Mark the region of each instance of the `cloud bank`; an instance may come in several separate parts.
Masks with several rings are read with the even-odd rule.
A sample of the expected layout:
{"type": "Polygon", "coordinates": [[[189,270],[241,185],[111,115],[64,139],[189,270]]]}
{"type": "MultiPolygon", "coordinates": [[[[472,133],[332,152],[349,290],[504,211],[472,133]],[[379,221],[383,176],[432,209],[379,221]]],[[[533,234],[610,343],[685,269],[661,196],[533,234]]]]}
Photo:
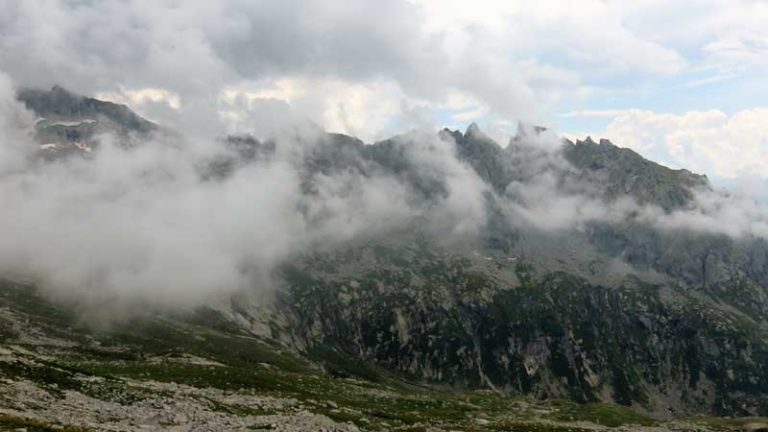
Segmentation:
{"type": "Polygon", "coordinates": [[[415,217],[430,217],[434,228],[449,236],[473,235],[484,223],[484,184],[470,168],[457,160],[453,146],[429,132],[402,138],[403,158],[420,175],[445,185],[437,199],[427,202],[417,197],[411,185],[391,173],[375,172],[365,175],[345,169],[306,176],[305,159],[324,137],[314,128],[276,137],[276,153],[267,160],[239,164],[229,175],[212,178],[203,174],[217,156],[237,157],[220,142],[206,141],[192,136],[164,138],[160,135],[137,146],[125,149],[110,135],[101,136],[98,149],[86,157],[73,157],[44,162],[31,156],[38,145],[31,137],[33,116],[15,101],[15,91],[6,76],[1,77],[0,119],[2,130],[0,189],[4,207],[0,215],[0,274],[30,279],[64,300],[76,299],[91,310],[149,304],[155,307],[192,307],[239,290],[269,288],[274,268],[289,257],[320,247],[328,248],[360,236],[372,236],[408,223],[415,217]]]}
{"type": "MultiPolygon", "coordinates": [[[[22,86],[49,87],[57,83],[82,94],[101,95],[128,102],[147,117],[185,129],[214,134],[229,126],[226,118],[220,119],[217,104],[231,94],[282,99],[328,130],[358,135],[369,141],[391,134],[399,116],[412,107],[428,108],[435,116],[456,115],[461,123],[479,119],[508,131],[517,119],[546,124],[559,105],[578,102],[611,89],[645,81],[641,78],[675,75],[693,67],[679,36],[665,32],[659,40],[657,26],[647,23],[659,13],[660,5],[587,1],[566,8],[559,2],[437,2],[430,0],[399,0],[384,2],[293,0],[289,1],[247,0],[201,1],[144,0],[87,2],[68,0],[22,1],[0,0],[0,66],[22,86]]],[[[726,16],[716,27],[740,42],[753,37],[750,31],[728,32],[736,17],[726,16]]],[[[724,42],[693,31],[696,46],[711,46],[710,52],[721,53],[724,42]]],[[[706,24],[715,15],[724,16],[722,8],[748,10],[751,17],[761,13],[745,4],[734,8],[730,2],[716,2],[706,24]]],[[[712,63],[729,64],[719,53],[712,63]]],[[[692,18],[689,30],[701,23],[692,18]]]]}
{"type": "Polygon", "coordinates": [[[62,0],[27,2],[4,0],[0,3],[1,67],[23,86],[49,87],[57,83],[83,94],[102,94],[133,102],[144,114],[168,124],[177,122],[187,130],[218,132],[228,125],[218,120],[217,102],[232,92],[250,98],[266,95],[278,95],[330,130],[367,135],[401,113],[402,104],[438,106],[453,93],[491,105],[495,113],[528,117],[536,105],[534,96],[512,63],[497,60],[495,55],[468,47],[459,53],[445,44],[445,32],[425,29],[425,10],[406,0],[377,3],[342,0],[285,2],[228,0],[220,2],[185,2],[183,6],[174,1],[123,1],[81,2],[62,0]],[[367,122],[359,115],[361,108],[374,120],[367,122]]]}

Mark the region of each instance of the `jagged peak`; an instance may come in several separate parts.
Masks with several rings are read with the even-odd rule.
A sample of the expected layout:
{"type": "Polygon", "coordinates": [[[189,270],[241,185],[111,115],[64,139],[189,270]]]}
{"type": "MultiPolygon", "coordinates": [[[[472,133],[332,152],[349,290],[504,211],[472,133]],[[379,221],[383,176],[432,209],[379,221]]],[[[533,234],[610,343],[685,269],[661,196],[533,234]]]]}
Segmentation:
{"type": "Polygon", "coordinates": [[[478,125],[473,121],[468,127],[465,132],[463,137],[465,141],[473,143],[477,143],[481,142],[485,144],[492,144],[497,147],[501,148],[497,142],[492,138],[483,132],[478,125]]]}
{"type": "Polygon", "coordinates": [[[458,130],[452,130],[446,127],[438,132],[438,136],[443,140],[451,139],[456,142],[458,142],[463,139],[463,134],[458,130]]]}
{"type": "Polygon", "coordinates": [[[598,138],[597,141],[590,136],[585,137],[587,138],[581,139],[577,139],[575,142],[576,145],[586,145],[600,147],[609,147],[622,148],[612,143],[609,139],[603,138],[598,138]]]}
{"type": "Polygon", "coordinates": [[[483,134],[476,122],[472,122],[468,127],[464,135],[467,136],[474,136],[481,135],[483,134]]]}
{"type": "Polygon", "coordinates": [[[608,139],[604,138],[600,138],[599,141],[599,145],[602,146],[608,146],[617,147],[608,139]]]}
{"type": "Polygon", "coordinates": [[[50,92],[56,94],[60,94],[73,95],[73,93],[68,90],[60,85],[56,84],[51,88],[50,92]]]}

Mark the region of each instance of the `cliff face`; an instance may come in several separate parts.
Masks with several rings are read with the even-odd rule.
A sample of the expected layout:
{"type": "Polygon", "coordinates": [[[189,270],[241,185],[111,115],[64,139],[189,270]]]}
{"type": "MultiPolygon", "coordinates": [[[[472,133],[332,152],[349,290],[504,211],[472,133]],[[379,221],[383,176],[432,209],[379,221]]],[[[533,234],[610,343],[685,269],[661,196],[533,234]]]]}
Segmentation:
{"type": "Polygon", "coordinates": [[[709,293],[675,284],[650,284],[630,275],[607,286],[561,271],[538,275],[534,264],[500,255],[478,256],[441,251],[438,246],[418,247],[390,243],[353,249],[344,254],[315,256],[284,271],[285,281],[290,287],[298,335],[310,347],[331,346],[344,353],[402,372],[415,379],[535,395],[540,398],[568,398],[578,401],[613,401],[665,416],[707,411],[719,413],[765,413],[765,384],[768,377],[765,323],[709,293]]]}

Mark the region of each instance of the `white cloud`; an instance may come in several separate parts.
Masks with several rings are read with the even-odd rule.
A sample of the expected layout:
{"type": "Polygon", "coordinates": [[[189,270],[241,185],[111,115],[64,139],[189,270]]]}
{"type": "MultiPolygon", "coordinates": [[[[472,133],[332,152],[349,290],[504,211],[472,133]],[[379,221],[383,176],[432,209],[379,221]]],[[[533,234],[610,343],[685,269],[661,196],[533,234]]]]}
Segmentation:
{"type": "Polygon", "coordinates": [[[356,136],[368,142],[385,137],[391,131],[387,130],[388,123],[402,112],[403,103],[416,103],[413,99],[404,94],[399,86],[392,82],[385,80],[363,83],[352,83],[339,79],[324,77],[319,78],[302,76],[298,77],[284,78],[271,82],[267,81],[231,86],[221,92],[219,101],[230,120],[226,126],[230,132],[249,132],[258,134],[259,130],[251,130],[256,124],[248,113],[256,106],[266,100],[275,100],[284,102],[289,105],[294,112],[303,114],[316,121],[328,131],[342,133],[356,136]]]}
{"type": "Polygon", "coordinates": [[[473,109],[457,113],[451,116],[451,120],[455,122],[462,122],[473,121],[481,117],[487,113],[487,107],[478,107],[473,109]]]}
{"type": "Polygon", "coordinates": [[[768,29],[764,24],[768,19],[768,3],[763,1],[743,0],[706,0],[694,2],[671,2],[659,0],[646,0],[637,2],[621,2],[620,5],[627,27],[636,32],[647,34],[659,43],[672,47],[686,56],[691,61],[691,69],[716,77],[741,76],[763,72],[768,64],[768,55],[766,55],[766,42],[768,38],[768,29]]]}
{"type": "Polygon", "coordinates": [[[641,70],[653,73],[675,73],[685,66],[685,60],[674,50],[652,39],[653,32],[646,28],[639,32],[627,27],[624,22],[632,16],[618,4],[594,0],[566,3],[555,0],[546,0],[537,2],[485,0],[477,2],[446,2],[438,0],[414,0],[428,11],[428,21],[433,28],[452,32],[449,40],[454,47],[471,44],[472,38],[485,35],[500,42],[496,43],[501,52],[505,51],[509,54],[515,51],[535,55],[539,54],[564,56],[576,65],[600,66],[601,73],[617,71],[641,70]]]}
{"type": "Polygon", "coordinates": [[[179,95],[164,89],[156,88],[141,88],[139,89],[124,89],[119,93],[100,93],[95,96],[99,99],[106,100],[126,104],[138,110],[146,103],[164,103],[174,109],[179,109],[181,104],[179,95]]]}
{"type": "Polygon", "coordinates": [[[672,73],[685,66],[685,61],[676,51],[647,37],[651,33],[625,27],[622,9],[592,0],[569,6],[553,0],[535,3],[517,1],[439,2],[428,0],[377,2],[326,1],[264,2],[229,0],[218,2],[189,1],[181,7],[175,2],[145,0],[89,2],[0,0],[0,65],[23,85],[47,86],[58,83],[88,94],[105,94],[137,104],[143,113],[191,129],[219,130],[208,124],[220,116],[211,109],[221,93],[263,82],[276,84],[261,90],[262,98],[283,100],[329,129],[358,134],[389,123],[402,112],[401,106],[418,104],[440,109],[450,94],[462,94],[476,102],[460,109],[482,106],[498,116],[541,122],[563,101],[588,96],[594,77],[627,72],[672,73]],[[162,110],[159,104],[170,106],[174,111],[162,110]]]}

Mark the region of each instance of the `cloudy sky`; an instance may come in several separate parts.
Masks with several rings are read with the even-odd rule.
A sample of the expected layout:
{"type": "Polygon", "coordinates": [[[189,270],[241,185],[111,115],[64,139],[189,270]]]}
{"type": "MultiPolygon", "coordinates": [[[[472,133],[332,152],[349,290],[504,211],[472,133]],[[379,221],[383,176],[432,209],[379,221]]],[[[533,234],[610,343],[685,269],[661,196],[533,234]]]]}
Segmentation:
{"type": "Polygon", "coordinates": [[[474,120],[499,140],[514,132],[518,120],[547,124],[568,137],[603,136],[672,167],[687,167],[728,185],[760,184],[768,178],[768,33],[768,2],[756,0],[625,1],[401,0],[380,1],[310,0],[227,0],[215,1],[139,0],[0,0],[0,68],[19,86],[49,86],[57,83],[76,91],[127,103],[151,119],[199,133],[256,132],[265,118],[280,122],[286,116],[308,118],[329,130],[357,135],[371,141],[421,125],[464,127],[474,120]]]}

